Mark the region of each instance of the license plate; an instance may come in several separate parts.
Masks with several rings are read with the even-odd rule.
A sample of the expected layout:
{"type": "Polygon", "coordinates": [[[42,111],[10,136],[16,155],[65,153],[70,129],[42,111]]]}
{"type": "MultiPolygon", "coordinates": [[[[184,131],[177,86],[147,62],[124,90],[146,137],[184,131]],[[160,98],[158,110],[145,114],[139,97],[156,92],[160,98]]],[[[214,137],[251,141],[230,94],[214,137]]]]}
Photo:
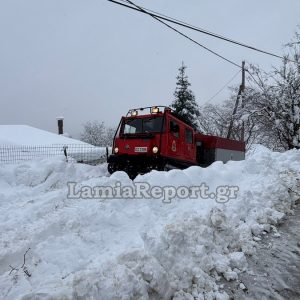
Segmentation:
{"type": "Polygon", "coordinates": [[[147,147],[135,147],[135,152],[142,153],[146,153],[147,151],[147,147]]]}

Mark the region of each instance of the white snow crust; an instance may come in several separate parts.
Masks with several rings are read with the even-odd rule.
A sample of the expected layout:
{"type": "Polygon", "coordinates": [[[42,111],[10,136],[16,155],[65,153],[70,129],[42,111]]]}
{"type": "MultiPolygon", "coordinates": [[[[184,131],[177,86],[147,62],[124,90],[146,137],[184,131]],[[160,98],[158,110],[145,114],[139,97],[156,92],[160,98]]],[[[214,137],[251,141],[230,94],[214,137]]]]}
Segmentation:
{"type": "Polygon", "coordinates": [[[25,125],[0,125],[0,145],[7,145],[22,146],[27,145],[25,146],[60,145],[69,145],[73,144],[80,145],[90,145],[81,141],[70,138],[63,135],[60,135],[33,127],[25,125]]]}
{"type": "Polygon", "coordinates": [[[272,152],[263,147],[257,147],[244,161],[223,163],[216,162],[208,168],[194,167],[184,170],[172,170],[168,172],[153,172],[138,176],[135,182],[146,182],[153,186],[195,186],[204,182],[212,189],[222,185],[235,185],[239,187],[238,198],[222,204],[209,199],[173,199],[170,205],[156,199],[119,199],[103,200],[67,199],[67,182],[77,182],[83,186],[113,185],[118,181],[125,185],[132,185],[131,181],[125,173],[118,172],[109,177],[105,165],[93,166],[66,162],[58,158],[1,166],[0,173],[0,299],[172,299],[213,299],[224,300],[230,298],[218,283],[223,276],[226,280],[237,280],[240,273],[248,269],[245,255],[255,254],[256,241],[263,237],[263,232],[272,230],[292,209],[297,197],[293,191],[299,189],[300,151],[294,150],[283,153],[272,152]],[[31,276],[26,275],[22,267],[24,254],[29,247],[25,266],[31,276]],[[11,271],[11,266],[20,269],[11,271]]]}

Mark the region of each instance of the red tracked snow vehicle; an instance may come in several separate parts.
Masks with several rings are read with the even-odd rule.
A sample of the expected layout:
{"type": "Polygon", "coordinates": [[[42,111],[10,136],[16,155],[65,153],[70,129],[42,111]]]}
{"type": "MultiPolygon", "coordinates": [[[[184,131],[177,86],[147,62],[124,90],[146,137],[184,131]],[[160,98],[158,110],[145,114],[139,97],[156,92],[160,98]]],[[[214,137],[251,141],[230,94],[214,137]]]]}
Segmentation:
{"type": "Polygon", "coordinates": [[[159,170],[168,170],[174,168],[185,168],[196,165],[203,166],[207,166],[216,161],[223,161],[224,163],[230,160],[243,160],[245,157],[245,146],[244,142],[236,141],[219,137],[206,135],[197,132],[190,126],[180,119],[171,108],[163,106],[155,106],[129,110],[126,116],[122,117],[115,135],[113,143],[112,154],[108,158],[108,170],[111,174],[117,171],[125,171],[132,179],[138,174],[142,174],[150,171],[154,169],[159,170]]]}

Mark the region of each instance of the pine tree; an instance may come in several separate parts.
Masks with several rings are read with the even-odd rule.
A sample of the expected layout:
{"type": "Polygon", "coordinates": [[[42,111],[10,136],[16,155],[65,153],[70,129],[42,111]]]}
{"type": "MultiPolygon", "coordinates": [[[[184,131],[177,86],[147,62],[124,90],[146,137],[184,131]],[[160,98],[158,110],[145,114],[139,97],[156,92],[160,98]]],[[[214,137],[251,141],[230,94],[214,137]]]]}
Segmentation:
{"type": "Polygon", "coordinates": [[[177,77],[177,81],[176,85],[177,85],[174,95],[175,99],[171,105],[177,115],[187,123],[196,129],[198,128],[198,121],[197,119],[199,115],[199,108],[196,102],[195,97],[193,93],[190,88],[189,88],[191,84],[189,83],[188,78],[185,72],[187,67],[182,62],[182,66],[179,69],[179,74],[177,77]]]}

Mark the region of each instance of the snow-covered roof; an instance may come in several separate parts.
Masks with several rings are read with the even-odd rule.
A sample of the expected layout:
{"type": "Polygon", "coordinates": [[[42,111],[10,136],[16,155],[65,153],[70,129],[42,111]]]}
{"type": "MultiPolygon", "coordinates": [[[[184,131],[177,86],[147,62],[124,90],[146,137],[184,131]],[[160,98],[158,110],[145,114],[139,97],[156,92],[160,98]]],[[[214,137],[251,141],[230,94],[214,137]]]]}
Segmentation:
{"type": "Polygon", "coordinates": [[[89,145],[81,141],[53,133],[33,127],[25,125],[0,125],[0,145],[17,145],[15,146],[22,145],[45,145],[64,144],[68,145],[72,144],[76,144],[89,145]]]}

